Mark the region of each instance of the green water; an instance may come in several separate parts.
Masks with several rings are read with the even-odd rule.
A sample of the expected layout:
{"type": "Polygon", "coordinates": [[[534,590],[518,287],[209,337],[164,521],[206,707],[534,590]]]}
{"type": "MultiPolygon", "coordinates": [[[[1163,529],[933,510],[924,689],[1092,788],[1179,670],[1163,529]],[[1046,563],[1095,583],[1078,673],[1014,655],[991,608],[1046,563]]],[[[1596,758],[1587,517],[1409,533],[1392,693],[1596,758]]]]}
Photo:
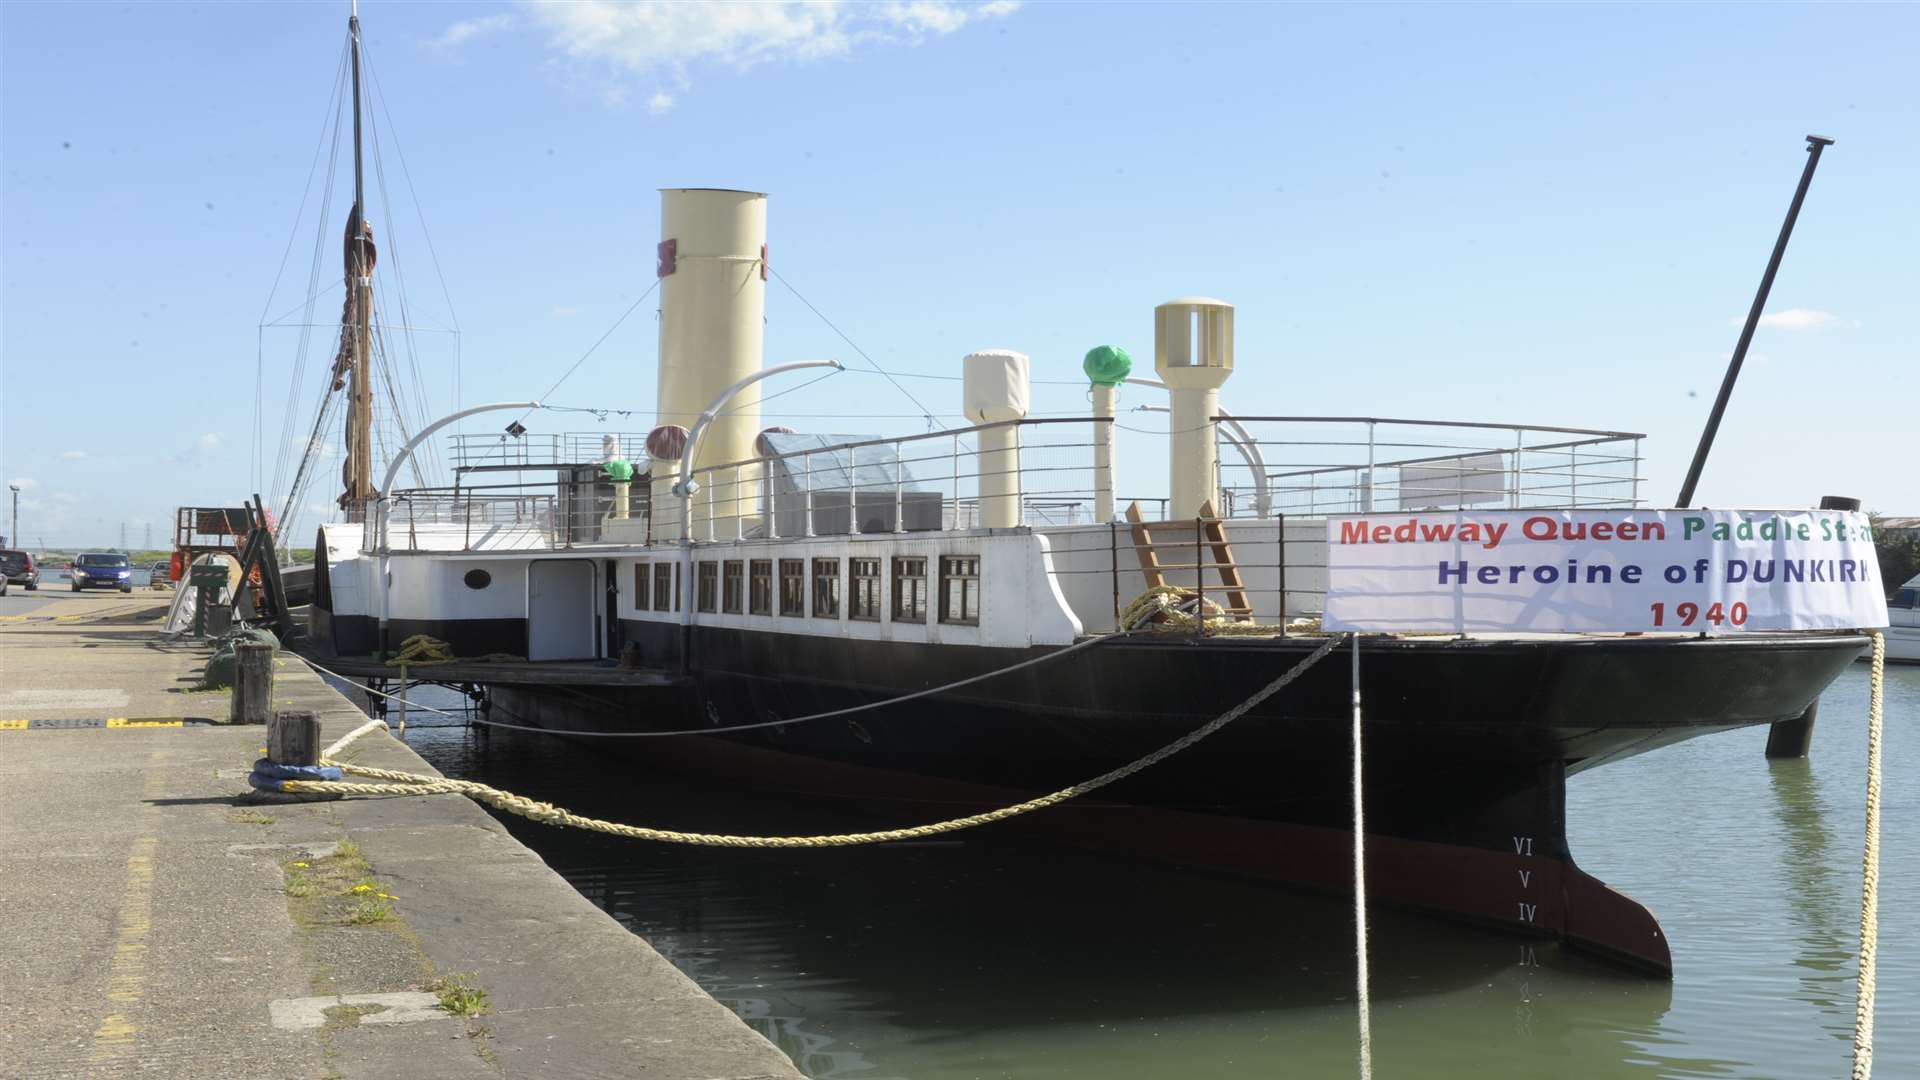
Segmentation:
{"type": "MultiPolygon", "coordinates": [[[[594,901],[650,942],[815,1076],[900,1079],[1356,1076],[1351,911],[1344,902],[1122,860],[1012,846],[980,834],[963,842],[790,854],[674,850],[513,823],[514,831],[594,901]]],[[[1768,763],[1761,729],[1700,739],[1574,778],[1568,800],[1572,851],[1583,868],[1649,906],[1669,933],[1676,971],[1672,984],[1633,977],[1557,949],[1383,909],[1373,912],[1372,1018],[1378,1077],[1825,1077],[1846,1075],[1850,1054],[1863,809],[1866,667],[1857,664],[1827,692],[1810,760],[1768,763]]],[[[789,832],[840,824],[816,809],[626,775],[615,760],[545,737],[412,728],[409,739],[441,768],[610,817],[712,831],[789,832]]],[[[1920,668],[1889,670],[1876,1076],[1920,1077],[1920,867],[1913,718],[1920,713],[1920,668]]]]}

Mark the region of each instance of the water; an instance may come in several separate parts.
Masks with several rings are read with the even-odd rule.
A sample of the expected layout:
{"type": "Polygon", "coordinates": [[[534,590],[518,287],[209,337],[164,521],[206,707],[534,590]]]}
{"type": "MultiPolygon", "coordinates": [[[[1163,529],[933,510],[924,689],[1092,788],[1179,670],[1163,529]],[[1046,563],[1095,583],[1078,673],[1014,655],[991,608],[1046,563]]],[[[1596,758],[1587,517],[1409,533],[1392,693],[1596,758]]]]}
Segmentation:
{"type": "MultiPolygon", "coordinates": [[[[900,1078],[1353,1076],[1356,1068],[1350,912],[1345,902],[1130,861],[1009,845],[985,835],[919,846],[792,853],[676,850],[508,820],[509,827],[574,884],[780,1046],[812,1077],[900,1078]]],[[[1388,910],[1373,913],[1373,1038],[1379,1075],[1433,1077],[1828,1077],[1845,1075],[1850,1053],[1865,759],[1866,666],[1856,664],[1826,693],[1810,761],[1767,763],[1762,729],[1700,739],[1573,779],[1569,793],[1572,851],[1585,869],[1651,907],[1669,934],[1677,973],[1672,984],[1633,977],[1550,947],[1388,910]]],[[[440,768],[608,818],[700,830],[781,833],[873,825],[800,804],[713,791],[627,770],[616,759],[544,736],[413,727],[407,739],[440,768]]],[[[1920,668],[1888,671],[1876,1068],[1880,1077],[1920,1076],[1920,840],[1912,778],[1920,771],[1910,720],[1920,712],[1920,668]]]]}

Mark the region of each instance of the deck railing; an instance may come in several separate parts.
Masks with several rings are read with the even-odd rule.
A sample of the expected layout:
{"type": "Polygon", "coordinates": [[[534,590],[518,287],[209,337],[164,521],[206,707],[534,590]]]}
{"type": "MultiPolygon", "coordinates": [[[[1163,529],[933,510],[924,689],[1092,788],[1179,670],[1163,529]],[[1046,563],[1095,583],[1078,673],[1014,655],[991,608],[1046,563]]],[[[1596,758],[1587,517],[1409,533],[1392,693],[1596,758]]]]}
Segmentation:
{"type": "MultiPolygon", "coordinates": [[[[978,528],[993,520],[1045,530],[1095,525],[1093,451],[1098,417],[1036,418],[893,438],[781,437],[787,452],[701,468],[692,474],[690,517],[694,542],[978,528]],[[1018,435],[1017,463],[991,445],[1009,429],[1018,435]]],[[[1219,461],[1215,513],[1233,521],[1319,518],[1329,514],[1475,508],[1630,508],[1640,504],[1641,434],[1590,429],[1370,417],[1216,417],[1219,461]]],[[[642,434],[594,432],[451,437],[456,485],[394,493],[384,538],[389,550],[491,547],[509,538],[513,547],[565,547],[678,541],[683,511],[669,477],[636,476],[628,488],[625,520],[613,513],[614,487],[599,467],[613,448],[646,467],[642,434]]],[[[1166,435],[1121,424],[1116,507],[1138,502],[1149,521],[1166,517],[1166,435]]]]}

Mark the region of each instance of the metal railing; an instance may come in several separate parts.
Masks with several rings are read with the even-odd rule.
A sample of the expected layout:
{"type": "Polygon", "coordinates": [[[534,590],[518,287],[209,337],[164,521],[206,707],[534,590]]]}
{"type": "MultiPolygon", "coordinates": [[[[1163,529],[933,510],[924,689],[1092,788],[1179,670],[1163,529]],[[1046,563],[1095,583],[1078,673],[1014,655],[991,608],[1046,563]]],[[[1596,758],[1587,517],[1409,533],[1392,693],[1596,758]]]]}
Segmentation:
{"type": "MultiPolygon", "coordinates": [[[[1105,524],[1093,520],[1095,427],[1103,417],[1032,418],[895,438],[779,435],[784,452],[702,468],[692,473],[690,519],[695,542],[971,529],[993,521],[1048,530],[1105,524]],[[1017,460],[996,448],[1009,430],[1018,437],[1017,460]]],[[[1329,514],[1443,509],[1628,508],[1640,505],[1640,433],[1560,427],[1368,417],[1254,416],[1220,420],[1216,514],[1237,521],[1315,518],[1329,514]]],[[[388,549],[489,547],[507,536],[515,547],[674,542],[681,536],[681,499],[671,492],[672,477],[636,476],[628,488],[625,520],[614,513],[615,486],[599,469],[612,445],[643,468],[647,465],[641,433],[589,433],[451,436],[456,483],[450,487],[396,492],[385,521],[388,549]]],[[[1164,480],[1163,467],[1134,448],[1120,456],[1133,469],[1124,491],[1164,480]]],[[[1169,500],[1155,492],[1117,500],[1138,503],[1149,520],[1165,517],[1169,500]]],[[[1164,435],[1127,428],[1134,438],[1164,435]]]]}
{"type": "Polygon", "coordinates": [[[1240,417],[1234,418],[1251,437],[1249,454],[1222,447],[1219,473],[1224,517],[1260,517],[1448,509],[1513,509],[1528,508],[1628,509],[1640,505],[1640,433],[1544,426],[1364,417],[1240,417]]]}
{"type": "MultiPolygon", "coordinates": [[[[769,456],[711,466],[693,472],[693,537],[696,541],[933,531],[984,527],[991,522],[1038,527],[1091,522],[1092,424],[1111,422],[1089,418],[1048,418],[1003,422],[897,438],[828,442],[769,456]],[[1011,458],[982,435],[1017,431],[1017,457],[1011,458]]],[[[672,526],[656,521],[656,535],[670,531],[672,526]]]]}

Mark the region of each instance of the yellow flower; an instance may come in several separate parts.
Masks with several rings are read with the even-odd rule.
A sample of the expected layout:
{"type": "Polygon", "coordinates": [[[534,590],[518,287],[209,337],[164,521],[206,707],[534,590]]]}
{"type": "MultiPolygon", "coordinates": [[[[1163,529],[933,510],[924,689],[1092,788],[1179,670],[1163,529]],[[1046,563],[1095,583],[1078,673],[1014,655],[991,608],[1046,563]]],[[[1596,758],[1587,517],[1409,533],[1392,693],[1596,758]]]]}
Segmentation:
{"type": "Polygon", "coordinates": [[[290,864],[295,868],[309,868],[309,863],[302,861],[297,861],[290,864]]]}
{"type": "Polygon", "coordinates": [[[359,884],[352,887],[351,891],[355,893],[362,893],[372,891],[372,887],[365,884],[359,884]]]}
{"type": "Polygon", "coordinates": [[[386,893],[378,893],[378,898],[386,900],[397,900],[399,897],[386,893]]]}

